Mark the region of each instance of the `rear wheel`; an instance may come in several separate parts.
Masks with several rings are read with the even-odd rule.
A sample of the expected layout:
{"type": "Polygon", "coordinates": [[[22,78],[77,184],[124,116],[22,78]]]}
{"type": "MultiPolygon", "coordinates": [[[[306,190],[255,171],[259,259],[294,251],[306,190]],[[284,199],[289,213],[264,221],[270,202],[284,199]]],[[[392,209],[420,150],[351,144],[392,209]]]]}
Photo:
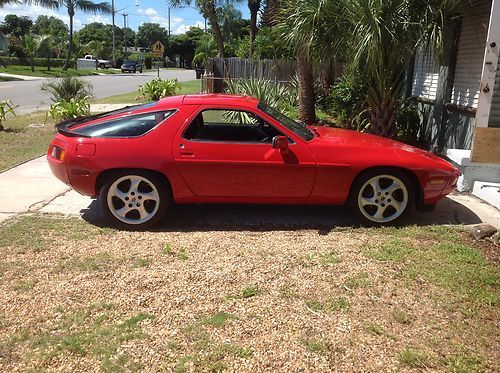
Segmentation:
{"type": "Polygon", "coordinates": [[[364,222],[370,225],[381,225],[394,223],[406,215],[413,205],[414,197],[414,188],[407,176],[403,173],[397,170],[387,169],[371,170],[364,174],[356,180],[353,184],[349,198],[349,206],[352,212],[364,222]]]}
{"type": "Polygon", "coordinates": [[[143,229],[151,226],[157,223],[164,215],[170,203],[170,198],[166,187],[160,178],[150,172],[137,170],[138,171],[123,171],[114,173],[107,178],[100,190],[99,198],[101,206],[106,215],[119,227],[130,229],[143,229]]]}

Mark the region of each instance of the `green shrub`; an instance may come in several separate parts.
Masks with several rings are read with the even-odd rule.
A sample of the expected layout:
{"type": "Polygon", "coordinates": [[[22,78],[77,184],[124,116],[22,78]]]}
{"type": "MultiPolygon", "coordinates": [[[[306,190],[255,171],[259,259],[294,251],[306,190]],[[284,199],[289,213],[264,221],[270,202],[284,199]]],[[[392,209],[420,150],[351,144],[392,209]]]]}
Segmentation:
{"type": "Polygon", "coordinates": [[[168,79],[164,80],[160,78],[156,78],[139,87],[139,95],[143,98],[147,100],[151,100],[156,101],[160,99],[168,96],[172,96],[176,94],[178,90],[180,90],[181,86],[177,79],[168,79]]]}
{"type": "Polygon", "coordinates": [[[41,89],[50,93],[53,95],[52,101],[56,102],[63,101],[69,102],[72,99],[79,101],[86,97],[91,97],[93,88],[92,84],[84,80],[77,77],[65,76],[66,77],[52,79],[41,85],[41,89]]]}
{"type": "Polygon", "coordinates": [[[319,99],[320,107],[326,112],[332,115],[336,118],[339,125],[349,128],[360,130],[366,130],[369,126],[369,113],[366,109],[366,103],[367,87],[364,79],[358,75],[345,75],[339,83],[330,88],[329,92],[324,96],[319,99]]]}
{"type": "Polygon", "coordinates": [[[47,118],[49,116],[56,121],[58,121],[85,116],[90,114],[90,107],[89,98],[85,96],[77,100],[72,97],[69,101],[65,100],[61,100],[56,102],[51,105],[47,114],[47,118]]]}
{"type": "Polygon", "coordinates": [[[401,105],[396,114],[396,139],[415,146],[428,147],[430,140],[427,136],[422,125],[422,119],[423,115],[419,110],[417,102],[413,99],[408,99],[401,105]]]}
{"type": "Polygon", "coordinates": [[[10,113],[14,115],[15,115],[14,109],[18,106],[13,106],[10,100],[2,100],[4,101],[0,101],[0,131],[3,131],[4,129],[2,122],[5,122],[7,114],[10,113]]]}
{"type": "Polygon", "coordinates": [[[283,112],[287,112],[290,108],[298,105],[298,94],[297,83],[292,81],[290,84],[286,85],[282,83],[269,80],[247,79],[249,80],[229,81],[226,89],[227,93],[249,96],[255,97],[269,105],[283,112]]]}
{"type": "MultiPolygon", "coordinates": [[[[13,65],[30,66],[30,61],[28,58],[10,57],[6,57],[2,56],[2,61],[6,66],[13,65]]],[[[63,67],[64,63],[65,63],[65,59],[54,59],[50,58],[50,67],[58,68],[63,67]]],[[[47,58],[34,58],[34,67],[47,67],[48,63],[47,58]]]]}

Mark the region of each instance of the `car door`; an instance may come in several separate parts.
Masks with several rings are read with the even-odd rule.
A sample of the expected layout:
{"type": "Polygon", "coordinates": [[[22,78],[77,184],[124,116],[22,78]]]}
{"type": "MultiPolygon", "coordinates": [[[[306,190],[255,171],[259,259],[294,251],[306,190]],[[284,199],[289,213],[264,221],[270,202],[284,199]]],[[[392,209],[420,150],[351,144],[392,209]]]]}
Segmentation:
{"type": "Polygon", "coordinates": [[[278,198],[307,199],[311,192],[315,176],[315,163],[312,153],[304,142],[294,138],[280,128],[263,119],[254,111],[228,107],[222,108],[202,106],[191,117],[177,134],[173,144],[174,160],[179,171],[184,180],[193,193],[199,196],[213,197],[260,198],[278,198]],[[272,147],[272,138],[283,134],[289,138],[289,150],[286,154],[272,147]]]}

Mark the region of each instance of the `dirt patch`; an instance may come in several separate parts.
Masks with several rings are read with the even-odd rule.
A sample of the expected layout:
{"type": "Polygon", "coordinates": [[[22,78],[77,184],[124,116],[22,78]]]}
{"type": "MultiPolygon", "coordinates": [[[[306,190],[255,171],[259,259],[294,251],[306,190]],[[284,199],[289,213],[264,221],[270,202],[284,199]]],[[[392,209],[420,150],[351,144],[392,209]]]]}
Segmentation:
{"type": "MultiPolygon", "coordinates": [[[[0,371],[19,371],[34,368],[63,371],[117,370],[174,371],[356,371],[423,369],[466,371],[497,370],[499,361],[498,312],[498,271],[456,231],[446,228],[412,227],[397,229],[360,229],[319,231],[310,229],[254,231],[189,228],[185,231],[123,232],[102,229],[72,219],[64,221],[65,233],[75,223],[78,234],[73,236],[45,231],[43,237],[36,236],[36,250],[30,250],[29,238],[22,234],[22,242],[3,242],[0,272],[0,371]],[[455,273],[466,271],[469,291],[456,283],[466,279],[455,273]]],[[[47,225],[46,217],[34,217],[30,224],[31,229],[37,230],[36,224],[47,225]]],[[[15,237],[8,223],[0,233],[15,237]]]]}

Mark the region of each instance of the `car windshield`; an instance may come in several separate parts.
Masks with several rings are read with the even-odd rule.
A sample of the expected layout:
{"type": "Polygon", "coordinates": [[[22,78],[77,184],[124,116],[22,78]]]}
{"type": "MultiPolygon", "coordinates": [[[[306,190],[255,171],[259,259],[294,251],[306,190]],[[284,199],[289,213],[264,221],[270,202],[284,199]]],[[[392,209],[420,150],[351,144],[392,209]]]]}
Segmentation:
{"type": "Polygon", "coordinates": [[[308,141],[314,138],[314,133],[307,128],[304,124],[297,122],[283,114],[279,111],[271,107],[266,105],[262,102],[258,103],[258,108],[278,121],[287,128],[303,139],[308,141]]]}

